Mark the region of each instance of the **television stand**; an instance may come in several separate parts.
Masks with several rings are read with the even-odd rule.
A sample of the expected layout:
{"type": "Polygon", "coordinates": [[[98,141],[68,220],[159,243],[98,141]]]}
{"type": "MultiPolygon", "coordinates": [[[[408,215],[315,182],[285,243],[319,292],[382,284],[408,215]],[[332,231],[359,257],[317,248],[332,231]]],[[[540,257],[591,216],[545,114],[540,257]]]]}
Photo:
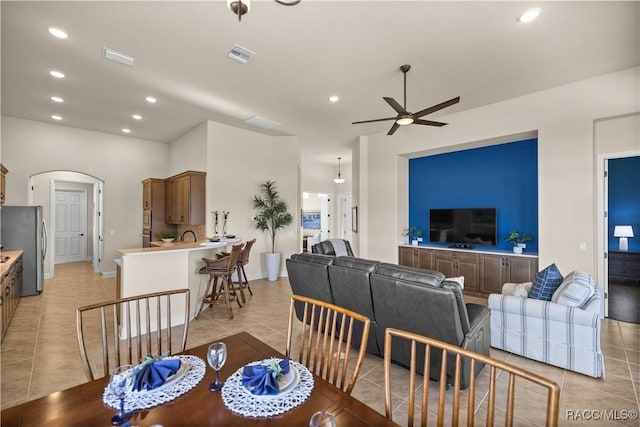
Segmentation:
{"type": "Polygon", "coordinates": [[[473,247],[471,244],[467,244],[458,243],[448,246],[449,248],[464,249],[473,249],[473,247]]]}

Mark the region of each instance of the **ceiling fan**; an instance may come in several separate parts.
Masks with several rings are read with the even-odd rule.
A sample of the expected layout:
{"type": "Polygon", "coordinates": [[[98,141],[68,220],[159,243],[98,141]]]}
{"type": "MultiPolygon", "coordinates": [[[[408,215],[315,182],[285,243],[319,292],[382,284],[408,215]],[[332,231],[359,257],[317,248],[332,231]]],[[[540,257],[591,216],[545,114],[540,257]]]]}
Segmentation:
{"type": "Polygon", "coordinates": [[[399,126],[414,124],[442,127],[448,123],[420,119],[424,116],[435,112],[460,102],[460,96],[457,97],[414,113],[411,113],[406,110],[406,74],[410,69],[411,65],[402,65],[399,69],[403,72],[404,78],[404,106],[401,106],[397,101],[390,97],[382,97],[398,114],[394,117],[369,120],[353,122],[352,124],[357,124],[374,122],[391,120],[395,121],[387,135],[393,135],[399,126]]]}

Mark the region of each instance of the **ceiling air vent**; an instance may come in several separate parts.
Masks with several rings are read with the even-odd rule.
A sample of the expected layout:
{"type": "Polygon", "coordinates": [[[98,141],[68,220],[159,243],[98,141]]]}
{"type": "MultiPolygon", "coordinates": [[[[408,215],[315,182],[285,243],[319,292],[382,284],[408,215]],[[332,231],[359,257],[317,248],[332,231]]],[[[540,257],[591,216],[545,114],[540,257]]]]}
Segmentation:
{"type": "Polygon", "coordinates": [[[245,123],[254,126],[265,129],[271,129],[281,125],[279,123],[257,116],[253,116],[246,120],[245,119],[245,123]]]}
{"type": "Polygon", "coordinates": [[[135,58],[132,57],[120,52],[104,47],[103,50],[103,57],[110,60],[130,66],[133,66],[135,62],[135,58]]]}
{"type": "Polygon", "coordinates": [[[249,50],[238,45],[234,45],[231,49],[227,54],[228,57],[232,59],[241,63],[246,63],[255,56],[255,53],[249,50]]]}

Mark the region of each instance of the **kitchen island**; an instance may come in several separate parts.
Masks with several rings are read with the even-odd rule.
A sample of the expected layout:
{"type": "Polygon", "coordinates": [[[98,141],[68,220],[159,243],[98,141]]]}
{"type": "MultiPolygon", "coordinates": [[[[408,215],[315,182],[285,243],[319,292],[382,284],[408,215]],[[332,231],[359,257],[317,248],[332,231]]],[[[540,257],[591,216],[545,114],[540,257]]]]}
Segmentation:
{"type": "MultiPolygon", "coordinates": [[[[202,258],[215,258],[217,253],[229,249],[232,245],[240,243],[241,239],[225,239],[218,242],[200,241],[191,243],[177,242],[166,243],[162,242],[151,242],[155,246],[144,248],[120,249],[121,258],[115,260],[118,272],[117,289],[117,298],[121,298],[155,292],[186,288],[190,289],[190,318],[195,317],[202,301],[209,276],[198,273],[204,265],[202,258]]],[[[179,311],[172,311],[172,323],[177,326],[185,314],[179,311]]]]}

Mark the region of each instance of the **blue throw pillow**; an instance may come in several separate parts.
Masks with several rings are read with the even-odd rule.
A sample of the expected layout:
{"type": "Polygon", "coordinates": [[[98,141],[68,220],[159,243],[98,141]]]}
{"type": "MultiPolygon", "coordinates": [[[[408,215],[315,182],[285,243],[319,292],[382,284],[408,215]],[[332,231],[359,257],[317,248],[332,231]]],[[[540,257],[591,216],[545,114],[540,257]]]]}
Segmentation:
{"type": "Polygon", "coordinates": [[[551,301],[553,294],[563,281],[563,277],[554,262],[543,270],[537,273],[533,285],[529,294],[530,298],[547,301],[551,301]]]}

